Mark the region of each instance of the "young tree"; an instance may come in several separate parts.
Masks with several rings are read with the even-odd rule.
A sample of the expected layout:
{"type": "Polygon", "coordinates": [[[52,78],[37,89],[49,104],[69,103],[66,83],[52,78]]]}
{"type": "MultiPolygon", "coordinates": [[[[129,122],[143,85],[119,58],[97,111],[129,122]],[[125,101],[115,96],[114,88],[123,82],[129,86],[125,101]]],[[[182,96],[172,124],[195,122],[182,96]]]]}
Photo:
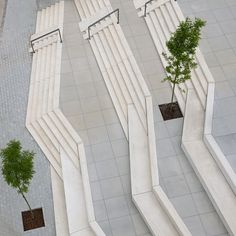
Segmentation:
{"type": "Polygon", "coordinates": [[[35,153],[31,151],[26,150],[22,150],[22,148],[20,142],[15,140],[11,140],[4,149],[1,149],[0,154],[0,155],[2,159],[2,168],[1,168],[4,179],[7,183],[10,186],[16,189],[19,194],[21,194],[29,208],[33,218],[33,213],[29,203],[26,198],[25,195],[28,191],[31,179],[33,178],[33,174],[35,173],[33,165],[33,160],[35,153]]]}
{"type": "Polygon", "coordinates": [[[170,39],[166,43],[167,49],[168,47],[169,54],[163,52],[162,54],[167,61],[167,65],[165,69],[167,73],[167,77],[162,80],[164,81],[168,81],[172,83],[172,88],[171,103],[173,103],[174,93],[176,85],[184,82],[187,80],[191,79],[191,70],[197,67],[195,60],[195,55],[196,49],[199,43],[201,32],[201,27],[205,26],[206,22],[196,17],[193,22],[190,18],[186,18],[186,20],[180,23],[176,31],[172,34],[170,39]]]}

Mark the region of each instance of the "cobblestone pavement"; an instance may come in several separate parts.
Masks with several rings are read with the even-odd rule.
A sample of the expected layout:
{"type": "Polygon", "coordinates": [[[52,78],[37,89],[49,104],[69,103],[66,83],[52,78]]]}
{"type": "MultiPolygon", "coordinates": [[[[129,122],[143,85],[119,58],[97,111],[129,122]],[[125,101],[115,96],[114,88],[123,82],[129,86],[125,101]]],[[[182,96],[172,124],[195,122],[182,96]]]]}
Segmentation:
{"type": "Polygon", "coordinates": [[[31,67],[31,56],[28,51],[29,47],[29,39],[31,34],[34,33],[36,20],[36,11],[38,8],[45,7],[54,1],[40,0],[41,1],[29,0],[22,1],[16,0],[8,0],[4,26],[1,33],[0,54],[0,148],[4,147],[7,142],[11,139],[18,139],[22,142],[23,148],[36,151],[35,166],[36,173],[33,179],[27,198],[31,204],[32,208],[43,207],[46,227],[30,231],[23,233],[23,229],[21,217],[21,211],[27,210],[27,206],[21,197],[11,188],[6,185],[1,175],[0,176],[0,236],[18,236],[22,235],[37,236],[55,236],[54,217],[49,164],[45,157],[26,129],[25,122],[31,67]]]}
{"type": "Polygon", "coordinates": [[[206,20],[207,24],[203,32],[200,47],[206,59],[208,65],[215,79],[216,83],[214,107],[213,130],[213,134],[217,142],[228,159],[235,172],[236,172],[236,0],[180,0],[179,2],[185,15],[188,16],[200,17],[206,20]]]}

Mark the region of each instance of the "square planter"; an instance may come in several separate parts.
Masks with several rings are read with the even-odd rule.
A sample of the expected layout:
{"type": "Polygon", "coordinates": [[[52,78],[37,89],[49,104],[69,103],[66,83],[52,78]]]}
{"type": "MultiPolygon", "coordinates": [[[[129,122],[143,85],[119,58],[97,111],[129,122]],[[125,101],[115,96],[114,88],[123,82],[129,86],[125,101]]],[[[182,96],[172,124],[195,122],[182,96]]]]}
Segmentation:
{"type": "Polygon", "coordinates": [[[43,212],[42,208],[32,209],[34,217],[32,217],[31,211],[26,211],[22,212],[22,218],[24,231],[26,231],[38,228],[43,227],[45,226],[43,214],[43,212]]]}
{"type": "Polygon", "coordinates": [[[174,119],[183,117],[181,110],[178,104],[178,102],[175,102],[171,103],[163,104],[159,105],[159,108],[161,112],[162,116],[164,120],[164,121],[174,119]]]}

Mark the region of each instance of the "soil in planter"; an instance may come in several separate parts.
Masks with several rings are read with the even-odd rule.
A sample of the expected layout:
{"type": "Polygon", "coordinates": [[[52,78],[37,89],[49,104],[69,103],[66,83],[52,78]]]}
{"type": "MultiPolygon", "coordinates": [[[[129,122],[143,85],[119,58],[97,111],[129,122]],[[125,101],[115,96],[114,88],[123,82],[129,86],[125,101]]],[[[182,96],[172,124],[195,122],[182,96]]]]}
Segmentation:
{"type": "Polygon", "coordinates": [[[183,117],[182,113],[179,106],[177,102],[172,102],[174,103],[163,104],[159,105],[159,106],[163,119],[166,120],[174,119],[183,117]]]}
{"type": "Polygon", "coordinates": [[[38,228],[43,227],[45,226],[43,214],[43,212],[42,208],[37,208],[39,209],[32,209],[34,217],[32,217],[31,211],[26,211],[22,212],[22,216],[23,224],[24,231],[26,231],[38,228]]]}

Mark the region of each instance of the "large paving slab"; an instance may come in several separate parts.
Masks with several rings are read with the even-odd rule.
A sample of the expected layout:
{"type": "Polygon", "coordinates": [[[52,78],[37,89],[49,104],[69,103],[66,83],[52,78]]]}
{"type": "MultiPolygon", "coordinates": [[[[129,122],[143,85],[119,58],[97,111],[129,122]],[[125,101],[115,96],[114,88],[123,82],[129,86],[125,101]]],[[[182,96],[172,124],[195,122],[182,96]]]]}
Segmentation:
{"type": "MultiPolygon", "coordinates": [[[[27,196],[32,208],[43,207],[46,227],[27,232],[27,235],[32,236],[38,235],[51,236],[55,235],[54,219],[54,215],[52,197],[51,182],[49,164],[45,157],[37,145],[28,132],[25,127],[25,121],[29,86],[31,67],[31,56],[28,51],[29,47],[29,41],[30,35],[35,31],[36,13],[37,9],[47,6],[54,2],[45,0],[35,1],[24,1],[12,0],[7,2],[7,7],[4,20],[4,26],[1,30],[0,47],[0,131],[0,148],[4,147],[7,142],[11,139],[18,139],[22,142],[23,148],[32,150],[36,153],[35,164],[35,174],[27,196]]],[[[6,185],[1,175],[0,180],[0,236],[17,236],[26,235],[23,230],[21,215],[21,211],[27,210],[27,206],[22,198],[12,189],[6,185]]]]}

